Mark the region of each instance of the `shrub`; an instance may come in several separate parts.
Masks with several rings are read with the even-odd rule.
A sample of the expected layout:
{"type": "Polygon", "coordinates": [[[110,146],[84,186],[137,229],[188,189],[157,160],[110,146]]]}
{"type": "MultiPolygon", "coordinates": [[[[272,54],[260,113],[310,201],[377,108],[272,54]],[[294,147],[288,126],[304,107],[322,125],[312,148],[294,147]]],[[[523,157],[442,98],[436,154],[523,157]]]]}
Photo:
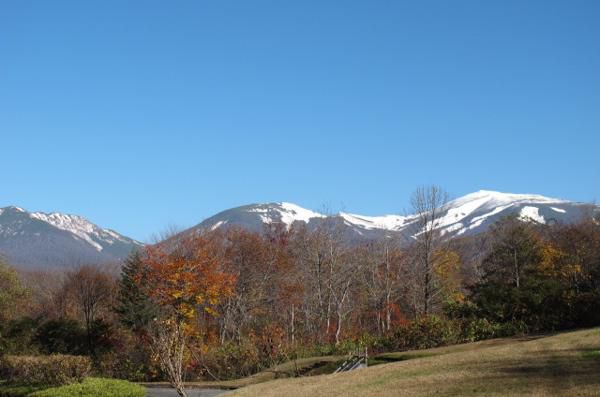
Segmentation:
{"type": "Polygon", "coordinates": [[[215,376],[221,379],[233,379],[248,376],[261,370],[262,368],[259,352],[256,347],[247,341],[243,341],[239,344],[231,342],[209,350],[203,357],[203,365],[215,376]]]}
{"type": "Polygon", "coordinates": [[[99,355],[96,361],[94,372],[105,377],[135,381],[151,381],[162,380],[162,373],[158,365],[152,366],[153,362],[148,351],[144,350],[143,346],[135,346],[138,350],[130,349],[124,351],[110,352],[99,355]]]}
{"type": "Polygon", "coordinates": [[[34,354],[38,353],[37,345],[32,341],[40,321],[29,317],[22,317],[12,320],[4,325],[4,330],[0,329],[0,354],[12,354],[16,353],[23,354],[34,354]]]}
{"type": "Polygon", "coordinates": [[[80,356],[57,355],[46,356],[5,356],[0,359],[0,376],[12,383],[27,384],[62,385],[81,381],[89,374],[91,367],[91,363],[88,357],[80,356]]]}
{"type": "Polygon", "coordinates": [[[332,345],[332,354],[344,354],[353,353],[365,348],[361,345],[361,341],[357,339],[344,339],[337,345],[332,345]]]}
{"type": "Polygon", "coordinates": [[[457,343],[457,327],[454,322],[442,319],[436,316],[427,316],[414,321],[404,328],[405,347],[409,349],[425,349],[457,343]]]}
{"type": "Polygon", "coordinates": [[[520,336],[525,335],[530,333],[530,329],[524,321],[516,320],[512,322],[508,322],[500,324],[498,328],[498,332],[497,337],[506,337],[518,335],[520,336]]]}
{"type": "Polygon", "coordinates": [[[239,343],[229,342],[217,347],[215,347],[202,354],[201,361],[201,367],[192,372],[202,376],[211,375],[220,379],[233,379],[248,376],[258,372],[263,369],[289,360],[291,356],[298,357],[297,352],[291,352],[284,350],[277,344],[275,349],[270,343],[256,343],[256,338],[244,339],[239,343]]]}
{"type": "Polygon", "coordinates": [[[87,378],[81,383],[77,383],[69,385],[51,388],[35,392],[29,395],[29,397],[142,397],[146,396],[146,391],[142,386],[121,380],[94,378],[87,378]]]}
{"type": "Polygon", "coordinates": [[[36,342],[40,345],[41,351],[47,354],[57,353],[64,354],[73,354],[77,355],[86,353],[87,349],[85,329],[76,321],[67,319],[50,320],[42,325],[38,328],[35,338],[36,342]]]}
{"type": "Polygon", "coordinates": [[[492,322],[484,318],[478,318],[462,322],[461,329],[461,342],[473,342],[492,338],[500,335],[500,325],[492,322]]]}

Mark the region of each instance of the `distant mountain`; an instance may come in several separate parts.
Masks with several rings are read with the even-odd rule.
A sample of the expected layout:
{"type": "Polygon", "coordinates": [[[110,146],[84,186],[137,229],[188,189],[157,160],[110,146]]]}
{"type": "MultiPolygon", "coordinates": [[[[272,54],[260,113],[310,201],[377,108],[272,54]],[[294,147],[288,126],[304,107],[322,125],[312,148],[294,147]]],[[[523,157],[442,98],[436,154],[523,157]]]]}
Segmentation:
{"type": "Polygon", "coordinates": [[[99,227],[80,216],[57,213],[29,212],[21,208],[11,207],[0,208],[0,255],[4,256],[12,264],[19,267],[42,268],[116,262],[122,260],[134,249],[142,246],[141,243],[110,230],[99,227]]]}
{"type": "MultiPolygon", "coordinates": [[[[482,190],[448,202],[441,210],[439,221],[436,227],[445,235],[451,237],[473,235],[484,231],[501,218],[508,215],[516,215],[521,219],[545,224],[555,222],[572,223],[591,211],[600,215],[600,207],[588,204],[545,197],[540,195],[520,194],[511,194],[482,190]]],[[[416,224],[417,218],[413,215],[400,215],[366,216],[342,212],[332,215],[327,215],[306,209],[291,203],[281,202],[275,203],[246,205],[221,212],[188,229],[185,233],[235,226],[258,232],[264,231],[266,225],[279,224],[289,228],[295,222],[305,223],[309,229],[314,228],[324,221],[337,221],[347,238],[356,240],[379,238],[388,235],[396,235],[409,239],[421,231],[416,224]]]]}
{"type": "MultiPolygon", "coordinates": [[[[80,216],[57,213],[28,212],[18,207],[0,208],[0,253],[16,266],[43,268],[122,261],[133,249],[141,247],[141,243],[110,230],[99,227],[80,216]]],[[[297,222],[305,224],[309,229],[314,229],[326,221],[339,226],[346,241],[359,241],[387,236],[395,236],[409,240],[420,232],[415,215],[400,215],[366,216],[342,212],[330,215],[312,211],[290,203],[275,203],[246,205],[221,212],[182,233],[184,234],[235,226],[262,233],[270,225],[279,224],[287,228],[297,222]]],[[[589,204],[550,198],[538,195],[510,194],[488,191],[479,191],[448,202],[441,210],[437,228],[448,237],[467,236],[483,232],[502,217],[513,214],[522,219],[545,224],[554,222],[571,223],[590,213],[600,216],[600,207],[589,204]]]]}

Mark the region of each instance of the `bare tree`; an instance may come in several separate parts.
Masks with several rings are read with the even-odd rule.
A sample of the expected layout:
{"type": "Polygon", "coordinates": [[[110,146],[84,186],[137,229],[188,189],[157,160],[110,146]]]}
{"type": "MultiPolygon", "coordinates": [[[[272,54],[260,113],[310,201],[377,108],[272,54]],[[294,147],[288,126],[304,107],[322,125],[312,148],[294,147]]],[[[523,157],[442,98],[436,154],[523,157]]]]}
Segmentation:
{"type": "Polygon", "coordinates": [[[277,255],[274,251],[274,243],[269,242],[264,236],[239,229],[230,229],[224,233],[224,245],[222,262],[226,264],[227,271],[236,277],[235,292],[225,300],[220,308],[222,314],[220,336],[222,343],[229,339],[241,342],[243,335],[256,328],[265,315],[262,308],[267,307],[273,307],[277,300],[275,295],[276,289],[276,281],[279,274],[279,264],[277,255]]]}
{"type": "Polygon", "coordinates": [[[343,325],[346,319],[353,309],[353,306],[350,301],[351,288],[356,281],[362,263],[359,256],[335,240],[329,241],[329,251],[328,264],[329,272],[327,284],[329,291],[336,318],[335,341],[336,345],[340,343],[341,334],[343,325]]]}
{"type": "Polygon", "coordinates": [[[66,299],[61,299],[65,276],[63,272],[56,270],[36,270],[21,271],[22,282],[31,293],[31,304],[29,316],[34,317],[44,316],[48,318],[52,318],[67,317],[66,299]]]}
{"type": "Polygon", "coordinates": [[[188,397],[184,387],[184,380],[185,370],[184,365],[185,361],[184,358],[185,348],[188,341],[184,327],[183,321],[174,321],[167,316],[164,317],[156,318],[149,326],[149,330],[148,334],[152,343],[150,345],[151,350],[159,360],[162,369],[166,372],[171,384],[175,389],[177,394],[182,397],[188,397]]]}
{"type": "Polygon", "coordinates": [[[358,272],[362,262],[358,256],[343,239],[341,224],[339,219],[328,219],[320,224],[315,230],[309,231],[305,229],[297,230],[295,234],[295,254],[296,268],[303,272],[302,278],[306,292],[304,296],[304,314],[307,330],[321,342],[326,338],[334,337],[336,344],[340,342],[343,326],[354,307],[351,303],[351,291],[358,278],[358,272]]]}
{"type": "Polygon", "coordinates": [[[415,316],[430,314],[434,308],[443,289],[436,271],[437,261],[444,242],[439,228],[442,208],[448,201],[448,194],[438,186],[423,186],[416,189],[411,198],[411,205],[416,217],[417,232],[412,236],[414,240],[413,249],[413,259],[411,269],[411,276],[413,283],[413,303],[415,316]]]}
{"type": "Polygon", "coordinates": [[[392,315],[393,308],[400,297],[400,276],[405,260],[404,252],[400,250],[395,240],[386,237],[379,241],[374,241],[362,250],[362,255],[364,263],[364,271],[361,272],[364,291],[367,293],[368,298],[369,312],[376,312],[376,329],[380,334],[391,331],[392,315]]]}
{"type": "Polygon", "coordinates": [[[95,356],[95,348],[92,335],[92,329],[95,321],[104,309],[110,310],[111,306],[111,300],[115,293],[116,283],[114,278],[92,266],[83,266],[69,273],[66,280],[64,288],[70,298],[74,303],[83,317],[86,329],[88,347],[91,355],[95,356]]]}
{"type": "Polygon", "coordinates": [[[157,233],[150,234],[149,241],[152,243],[157,244],[165,242],[171,240],[179,234],[184,231],[184,228],[180,226],[173,223],[170,223],[157,233]]]}
{"type": "Polygon", "coordinates": [[[326,241],[328,234],[324,228],[320,227],[313,231],[308,231],[306,227],[297,227],[294,233],[293,248],[296,269],[300,271],[302,283],[305,285],[306,293],[304,294],[302,306],[306,329],[310,335],[314,335],[321,343],[329,335],[331,316],[331,299],[327,284],[326,241]]]}

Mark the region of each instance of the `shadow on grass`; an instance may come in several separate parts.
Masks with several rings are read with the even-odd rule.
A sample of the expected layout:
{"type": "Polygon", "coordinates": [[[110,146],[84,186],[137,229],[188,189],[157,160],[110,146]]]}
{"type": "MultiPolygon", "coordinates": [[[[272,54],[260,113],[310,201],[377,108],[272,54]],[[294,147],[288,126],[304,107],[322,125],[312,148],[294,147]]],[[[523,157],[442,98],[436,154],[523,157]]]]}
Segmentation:
{"type": "Polygon", "coordinates": [[[600,351],[596,349],[584,349],[582,350],[567,350],[545,351],[537,355],[533,353],[524,360],[504,360],[482,363],[480,369],[464,368],[480,372],[481,376],[465,379],[449,387],[445,387],[436,395],[443,396],[466,396],[502,392],[506,394],[524,394],[535,391],[544,391],[546,395],[573,395],[573,390],[589,390],[581,395],[600,395],[600,351]]]}

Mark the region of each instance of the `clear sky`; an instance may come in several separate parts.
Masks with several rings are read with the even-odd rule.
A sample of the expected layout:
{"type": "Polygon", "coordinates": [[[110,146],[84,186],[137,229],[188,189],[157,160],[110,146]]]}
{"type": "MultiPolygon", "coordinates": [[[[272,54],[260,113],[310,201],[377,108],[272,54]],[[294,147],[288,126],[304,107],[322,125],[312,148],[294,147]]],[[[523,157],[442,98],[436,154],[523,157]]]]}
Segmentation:
{"type": "Polygon", "coordinates": [[[445,1],[277,1],[148,1],[33,1],[5,0],[0,3],[0,206],[17,205],[27,209],[81,214],[100,225],[142,240],[172,224],[188,227],[221,210],[252,202],[289,201],[317,211],[324,206],[369,215],[403,212],[416,185],[438,183],[455,197],[481,189],[538,194],[585,201],[600,199],[600,1],[445,1]]]}

